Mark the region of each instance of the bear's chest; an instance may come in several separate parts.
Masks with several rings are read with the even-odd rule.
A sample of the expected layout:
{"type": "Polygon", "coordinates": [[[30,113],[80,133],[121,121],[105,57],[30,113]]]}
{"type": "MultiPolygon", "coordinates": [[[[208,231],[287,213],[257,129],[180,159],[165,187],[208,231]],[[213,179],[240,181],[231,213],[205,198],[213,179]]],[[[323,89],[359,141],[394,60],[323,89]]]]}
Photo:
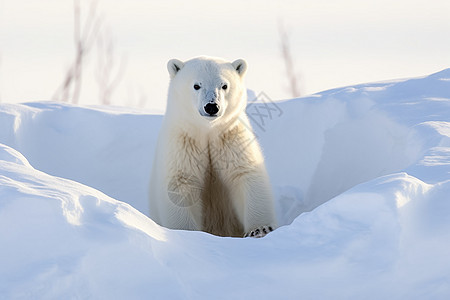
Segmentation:
{"type": "MultiPolygon", "coordinates": [[[[189,206],[195,216],[201,215],[201,230],[215,235],[224,236],[231,236],[242,237],[244,231],[243,226],[238,219],[231,197],[233,186],[232,176],[229,174],[235,174],[237,170],[242,169],[240,155],[240,149],[236,149],[235,140],[219,139],[213,139],[209,140],[205,143],[194,139],[188,135],[184,135],[181,139],[181,147],[177,150],[181,152],[177,156],[177,161],[173,161],[177,173],[190,180],[185,180],[186,183],[181,192],[191,197],[181,197],[189,199],[189,203],[197,203],[198,205],[189,206]],[[199,199],[191,199],[193,195],[199,199]]],[[[176,186],[181,186],[178,182],[176,186]]]]}

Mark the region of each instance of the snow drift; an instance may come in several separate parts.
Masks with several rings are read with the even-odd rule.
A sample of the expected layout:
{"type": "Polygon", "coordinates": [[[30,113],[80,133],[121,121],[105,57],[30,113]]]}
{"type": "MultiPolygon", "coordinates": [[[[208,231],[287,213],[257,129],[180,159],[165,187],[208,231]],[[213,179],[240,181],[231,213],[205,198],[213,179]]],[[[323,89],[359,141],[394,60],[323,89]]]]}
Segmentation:
{"type": "Polygon", "coordinates": [[[450,69],[422,78],[366,84],[332,90],[304,98],[273,102],[264,94],[248,105],[247,110],[265,154],[276,197],[279,220],[284,226],[262,239],[240,239],[215,237],[206,233],[168,230],[157,225],[146,216],[148,208],[147,189],[155,143],[162,116],[129,109],[102,107],[80,107],[54,103],[0,104],[0,298],[15,299],[43,298],[210,299],[278,298],[289,299],[347,298],[381,299],[447,299],[450,295],[450,259],[447,252],[450,247],[450,86],[450,69]]]}

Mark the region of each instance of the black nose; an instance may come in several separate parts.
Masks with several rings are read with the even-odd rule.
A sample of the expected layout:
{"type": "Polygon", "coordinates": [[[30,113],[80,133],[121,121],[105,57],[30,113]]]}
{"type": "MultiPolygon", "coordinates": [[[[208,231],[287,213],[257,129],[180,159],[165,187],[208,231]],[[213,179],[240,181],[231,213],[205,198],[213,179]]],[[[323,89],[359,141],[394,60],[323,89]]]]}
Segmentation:
{"type": "Polygon", "coordinates": [[[219,106],[215,103],[209,103],[204,106],[204,111],[211,116],[213,116],[217,114],[219,110],[219,106]]]}

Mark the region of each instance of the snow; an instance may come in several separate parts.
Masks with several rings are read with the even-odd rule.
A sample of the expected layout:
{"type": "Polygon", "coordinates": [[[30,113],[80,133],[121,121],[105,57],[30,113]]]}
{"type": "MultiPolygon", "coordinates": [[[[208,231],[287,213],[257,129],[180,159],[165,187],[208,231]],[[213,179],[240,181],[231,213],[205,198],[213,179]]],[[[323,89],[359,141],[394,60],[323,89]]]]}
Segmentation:
{"type": "Polygon", "coordinates": [[[247,109],[264,152],[276,199],[280,228],[262,239],[221,238],[201,232],[178,231],[162,228],[147,217],[148,208],[147,189],[155,144],[162,116],[147,111],[108,107],[85,107],[47,102],[0,105],[0,299],[70,299],[74,298],[115,299],[300,299],[448,299],[450,295],[450,136],[450,69],[425,77],[367,84],[331,90],[303,98],[274,103],[263,93],[258,101],[250,102],[247,109]]]}

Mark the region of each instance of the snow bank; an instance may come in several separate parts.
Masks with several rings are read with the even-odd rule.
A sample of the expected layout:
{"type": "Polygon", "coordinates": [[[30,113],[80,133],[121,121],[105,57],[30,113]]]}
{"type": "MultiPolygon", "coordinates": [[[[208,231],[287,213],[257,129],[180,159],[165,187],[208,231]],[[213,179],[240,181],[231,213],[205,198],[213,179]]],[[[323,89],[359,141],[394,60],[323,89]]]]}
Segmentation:
{"type": "MultiPolygon", "coordinates": [[[[262,142],[272,180],[279,189],[279,193],[288,195],[286,201],[296,198],[294,213],[284,221],[289,222],[303,211],[308,211],[355,185],[380,176],[402,171],[409,167],[420,165],[426,151],[433,151],[442,144],[447,145],[450,114],[450,69],[424,78],[361,85],[328,91],[306,98],[291,100],[277,104],[283,112],[278,118],[274,117],[268,123],[264,132],[259,132],[262,142]],[[272,159],[279,157],[285,159],[272,159]]],[[[424,171],[428,180],[441,180],[450,179],[445,172],[424,171]]],[[[425,174],[412,174],[422,178],[425,174]]],[[[257,130],[262,129],[256,125],[257,130]]]]}
{"type": "Polygon", "coordinates": [[[288,224],[262,239],[219,238],[205,233],[167,230],[147,218],[147,187],[155,143],[162,116],[126,109],[99,107],[79,107],[56,103],[0,104],[0,275],[0,298],[13,299],[47,298],[206,299],[262,298],[307,299],[381,299],[447,299],[450,295],[450,259],[447,253],[450,246],[450,99],[450,69],[422,78],[367,84],[328,91],[309,97],[273,103],[264,95],[249,104],[247,110],[263,148],[276,195],[280,224],[288,224]]]}
{"type": "Polygon", "coordinates": [[[35,168],[49,174],[70,179],[88,185],[106,193],[113,198],[126,202],[144,213],[148,211],[147,194],[149,175],[158,132],[162,117],[128,109],[121,109],[108,107],[96,108],[79,107],[62,104],[44,103],[13,104],[0,104],[0,143],[8,145],[21,152],[35,168]]]}

